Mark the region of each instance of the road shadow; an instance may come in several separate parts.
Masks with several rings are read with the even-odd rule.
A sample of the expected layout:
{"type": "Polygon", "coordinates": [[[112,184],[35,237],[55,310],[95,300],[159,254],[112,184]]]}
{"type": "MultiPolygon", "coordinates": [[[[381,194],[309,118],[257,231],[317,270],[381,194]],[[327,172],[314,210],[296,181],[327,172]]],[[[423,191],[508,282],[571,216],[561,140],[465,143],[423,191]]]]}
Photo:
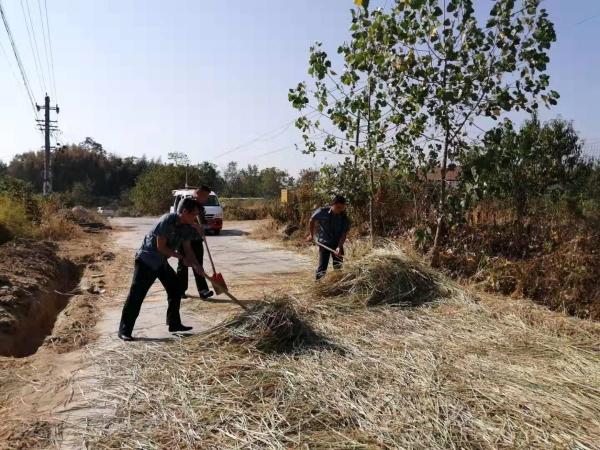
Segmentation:
{"type": "MultiPolygon", "coordinates": [[[[210,298],[205,300],[200,300],[207,303],[220,304],[238,304],[234,301],[229,299],[211,298],[210,298]]],[[[240,303],[245,305],[250,306],[257,303],[257,300],[243,300],[239,299],[240,303]]],[[[199,297],[194,297],[199,299],[201,298],[199,297]]]]}
{"type": "Polygon", "coordinates": [[[147,337],[141,336],[143,337],[134,337],[134,342],[155,342],[160,343],[169,342],[175,340],[175,338],[173,337],[164,337],[160,338],[152,337],[147,337]]]}
{"type": "Polygon", "coordinates": [[[245,236],[249,234],[249,232],[241,230],[235,229],[222,229],[219,235],[210,235],[215,237],[224,236],[245,236]]]}
{"type": "Polygon", "coordinates": [[[181,333],[175,333],[169,337],[147,337],[143,336],[134,338],[134,342],[147,342],[151,343],[152,342],[161,343],[174,341],[181,338],[190,337],[194,335],[194,333],[183,332],[181,333]]]}

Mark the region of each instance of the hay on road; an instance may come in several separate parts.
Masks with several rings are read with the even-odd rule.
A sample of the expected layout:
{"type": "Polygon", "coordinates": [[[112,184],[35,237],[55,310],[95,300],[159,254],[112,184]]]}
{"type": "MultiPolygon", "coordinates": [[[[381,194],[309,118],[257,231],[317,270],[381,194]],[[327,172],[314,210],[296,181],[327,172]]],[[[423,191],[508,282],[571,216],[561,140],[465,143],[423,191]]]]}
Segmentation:
{"type": "Polygon", "coordinates": [[[345,299],[353,299],[361,304],[369,306],[387,304],[402,306],[416,306],[453,295],[461,295],[461,290],[456,288],[455,284],[397,247],[389,247],[384,249],[377,249],[360,259],[346,264],[342,270],[330,272],[314,286],[314,291],[317,296],[326,297],[336,297],[341,296],[345,299]]]}
{"type": "Polygon", "coordinates": [[[216,333],[212,333],[211,337],[217,345],[225,341],[252,347],[264,352],[287,353],[330,345],[325,339],[316,332],[307,320],[293,298],[286,296],[270,299],[252,306],[248,310],[241,313],[230,321],[216,333]]]}
{"type": "Polygon", "coordinates": [[[311,292],[297,293],[293,302],[285,298],[273,309],[256,309],[205,336],[195,336],[171,344],[151,345],[139,342],[108,352],[100,363],[108,373],[103,388],[104,397],[115,406],[116,416],[100,418],[85,431],[90,447],[115,448],[456,448],[483,449],[508,448],[596,448],[600,438],[600,325],[556,314],[527,302],[485,296],[478,302],[470,301],[470,296],[435,276],[424,278],[421,267],[390,257],[388,271],[382,253],[364,260],[359,273],[349,266],[346,272],[355,273],[356,288],[347,279],[344,290],[364,307],[366,299],[405,299],[408,289],[421,293],[416,299],[444,298],[421,308],[396,308],[385,304],[377,308],[354,307],[343,310],[328,300],[316,302],[311,292]],[[298,333],[291,316],[310,324],[316,333],[342,345],[345,352],[332,351],[324,345],[298,353],[266,352],[259,348],[266,341],[276,348],[283,342],[298,342],[304,328],[298,333]],[[374,274],[397,290],[385,298],[373,297],[374,274]],[[284,334],[273,333],[273,324],[287,323],[284,334]],[[423,278],[433,282],[424,288],[417,285],[423,278]]]}

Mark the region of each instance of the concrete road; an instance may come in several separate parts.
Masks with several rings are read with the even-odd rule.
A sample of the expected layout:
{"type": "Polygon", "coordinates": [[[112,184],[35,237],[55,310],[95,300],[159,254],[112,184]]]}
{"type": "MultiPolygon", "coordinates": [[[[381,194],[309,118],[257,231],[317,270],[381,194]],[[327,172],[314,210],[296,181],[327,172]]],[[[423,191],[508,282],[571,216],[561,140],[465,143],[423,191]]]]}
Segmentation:
{"type": "MultiPolygon", "coordinates": [[[[309,282],[312,265],[308,259],[295,252],[280,249],[263,241],[253,240],[247,236],[261,222],[251,221],[225,222],[224,228],[219,236],[207,235],[207,241],[210,247],[217,270],[223,274],[231,292],[239,299],[245,301],[260,299],[274,291],[286,287],[291,282],[309,282]]],[[[183,300],[182,317],[184,324],[193,326],[195,332],[201,331],[217,324],[226,314],[236,310],[237,306],[233,306],[226,296],[222,295],[206,302],[199,299],[191,270],[189,270],[189,299],[183,300]]],[[[157,281],[151,289],[142,307],[141,313],[134,330],[134,336],[144,339],[172,339],[165,325],[166,296],[161,284],[157,281]]],[[[130,265],[122,267],[123,271],[132,271],[134,254],[141,244],[144,236],[156,223],[157,218],[116,218],[111,220],[116,251],[131,253],[130,265]]],[[[123,291],[106,313],[100,325],[101,333],[115,333],[120,315],[120,308],[127,292],[123,291]]],[[[208,256],[205,255],[204,266],[207,272],[212,272],[208,256]]],[[[170,262],[175,268],[176,260],[171,258],[170,262]]]]}
{"type": "MultiPolygon", "coordinates": [[[[56,381],[48,387],[60,408],[52,408],[52,414],[63,424],[62,439],[56,447],[63,449],[84,449],[82,434],[78,431],[83,429],[97,417],[114,413],[112,403],[106,401],[106,396],[100,389],[105,370],[99,363],[102,354],[110,350],[126,351],[129,345],[160,345],[164,342],[182,338],[170,334],[165,323],[165,317],[167,304],[165,291],[158,281],[152,286],[144,302],[133,332],[136,342],[126,343],[118,340],[117,331],[122,308],[131,280],[135,252],[139,247],[144,236],[156,222],[157,218],[118,218],[111,220],[113,245],[112,250],[116,255],[115,260],[107,264],[104,275],[107,290],[101,303],[101,316],[96,327],[98,338],[80,351],[64,354],[60,363],[62,376],[55,378],[69,380],[54,387],[56,381]]],[[[280,249],[263,241],[249,239],[248,234],[259,222],[246,221],[242,222],[227,222],[220,236],[207,236],[217,268],[224,276],[232,293],[241,300],[248,301],[261,299],[275,290],[288,288],[292,283],[313,282],[310,270],[312,265],[307,258],[293,252],[280,249]]],[[[188,294],[194,295],[182,301],[182,317],[183,323],[194,327],[191,334],[201,332],[217,325],[241,308],[222,295],[205,302],[198,298],[191,269],[188,294]]],[[[205,268],[209,269],[210,265],[206,257],[205,268]]]]}

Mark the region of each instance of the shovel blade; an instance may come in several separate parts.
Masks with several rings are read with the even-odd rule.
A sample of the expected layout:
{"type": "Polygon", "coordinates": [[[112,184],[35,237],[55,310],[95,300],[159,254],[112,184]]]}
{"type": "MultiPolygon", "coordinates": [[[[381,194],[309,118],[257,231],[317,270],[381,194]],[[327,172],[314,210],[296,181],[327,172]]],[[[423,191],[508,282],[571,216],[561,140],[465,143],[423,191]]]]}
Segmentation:
{"type": "Polygon", "coordinates": [[[228,291],[227,286],[223,277],[221,273],[215,273],[210,279],[212,285],[217,295],[218,295],[228,291]]]}

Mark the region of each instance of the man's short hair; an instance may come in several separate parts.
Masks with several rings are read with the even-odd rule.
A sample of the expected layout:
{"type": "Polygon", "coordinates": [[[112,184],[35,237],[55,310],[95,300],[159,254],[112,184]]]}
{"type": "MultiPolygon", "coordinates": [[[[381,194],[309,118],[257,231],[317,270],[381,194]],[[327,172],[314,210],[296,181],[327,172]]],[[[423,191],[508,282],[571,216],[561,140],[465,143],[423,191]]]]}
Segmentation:
{"type": "Polygon", "coordinates": [[[181,212],[187,211],[188,212],[192,212],[196,209],[199,213],[200,211],[200,206],[197,201],[190,197],[189,197],[182,199],[178,209],[181,212]]]}
{"type": "Polygon", "coordinates": [[[206,185],[202,185],[195,191],[200,192],[205,192],[209,193],[213,190],[208,186],[206,185]]]}
{"type": "Polygon", "coordinates": [[[346,204],[346,200],[344,196],[340,195],[335,195],[332,201],[332,205],[335,204],[340,204],[344,205],[346,204]]]}

